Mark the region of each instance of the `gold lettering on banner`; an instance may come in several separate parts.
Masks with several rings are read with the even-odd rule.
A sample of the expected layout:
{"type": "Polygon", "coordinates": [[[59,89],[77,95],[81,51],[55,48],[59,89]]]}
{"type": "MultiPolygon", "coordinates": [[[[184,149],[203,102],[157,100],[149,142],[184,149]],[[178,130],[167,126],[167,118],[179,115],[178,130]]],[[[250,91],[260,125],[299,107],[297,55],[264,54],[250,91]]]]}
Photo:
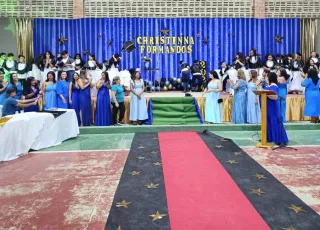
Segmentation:
{"type": "MultiPolygon", "coordinates": [[[[207,75],[206,66],[206,61],[200,61],[200,69],[201,67],[200,72],[201,73],[204,84],[206,85],[207,81],[206,73],[207,75]]],[[[204,87],[202,84],[201,89],[203,91],[204,91],[204,87]]]]}
{"type": "Polygon", "coordinates": [[[182,53],[183,54],[191,54],[193,50],[193,45],[195,44],[194,39],[193,37],[185,36],[179,36],[175,37],[171,36],[154,36],[156,37],[150,36],[141,36],[136,38],[136,41],[139,46],[140,44],[140,53],[157,54],[157,53],[162,54],[174,54],[174,53],[178,54],[182,53]]]}

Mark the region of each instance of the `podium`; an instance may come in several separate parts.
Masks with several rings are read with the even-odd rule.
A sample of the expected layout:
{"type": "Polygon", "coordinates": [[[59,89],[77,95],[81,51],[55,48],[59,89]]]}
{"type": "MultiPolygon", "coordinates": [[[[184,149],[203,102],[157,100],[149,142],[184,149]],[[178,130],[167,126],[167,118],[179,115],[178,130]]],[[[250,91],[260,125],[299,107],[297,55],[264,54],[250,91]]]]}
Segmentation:
{"type": "Polygon", "coordinates": [[[255,93],[253,94],[260,96],[261,96],[261,142],[256,145],[257,148],[263,148],[270,149],[272,148],[272,144],[268,144],[267,141],[267,96],[276,95],[277,95],[274,91],[270,90],[257,90],[252,92],[255,93]]]}

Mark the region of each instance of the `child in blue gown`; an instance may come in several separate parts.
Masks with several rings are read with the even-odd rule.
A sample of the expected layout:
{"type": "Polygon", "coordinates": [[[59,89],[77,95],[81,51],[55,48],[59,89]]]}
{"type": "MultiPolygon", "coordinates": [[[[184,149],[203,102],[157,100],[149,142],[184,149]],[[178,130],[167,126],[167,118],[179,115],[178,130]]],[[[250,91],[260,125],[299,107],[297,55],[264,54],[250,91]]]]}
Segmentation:
{"type": "Polygon", "coordinates": [[[261,114],[258,96],[254,94],[253,90],[257,90],[257,72],[253,70],[253,71],[249,72],[251,77],[247,85],[247,122],[253,124],[257,124],[261,123],[261,114]]]}
{"type": "Polygon", "coordinates": [[[237,78],[239,79],[235,84],[229,80],[228,81],[231,85],[231,87],[234,91],[233,103],[232,116],[232,123],[235,124],[243,124],[247,122],[247,97],[246,92],[247,86],[245,74],[243,70],[238,70],[237,78]]]}
{"type": "Polygon", "coordinates": [[[222,90],[222,84],[216,71],[211,71],[210,74],[210,79],[211,79],[207,86],[207,87],[204,92],[206,94],[205,115],[205,121],[211,123],[222,123],[222,102],[220,97],[220,93],[222,90]]]}
{"type": "Polygon", "coordinates": [[[78,124],[79,126],[81,125],[80,112],[79,98],[80,88],[78,84],[79,76],[79,75],[76,71],[73,75],[73,78],[71,82],[70,81],[69,92],[69,107],[72,109],[74,109],[77,117],[78,124]]]}
{"type": "Polygon", "coordinates": [[[268,96],[267,101],[267,138],[268,142],[273,142],[277,144],[286,144],[288,143],[288,139],[286,131],[283,124],[280,120],[280,106],[278,98],[278,94],[277,77],[276,73],[270,72],[268,75],[268,86],[264,87],[265,90],[270,90],[274,91],[277,95],[268,96]]]}
{"type": "Polygon", "coordinates": [[[57,86],[55,78],[55,73],[51,71],[47,73],[47,78],[45,82],[44,82],[42,86],[42,90],[44,93],[44,108],[42,109],[46,110],[50,109],[57,108],[57,92],[56,88],[57,86]]]}
{"type": "Polygon", "coordinates": [[[320,81],[316,70],[312,69],[308,70],[307,78],[303,79],[302,86],[306,88],[305,93],[305,103],[304,116],[310,116],[311,118],[311,122],[314,123],[318,122],[318,118],[320,114],[320,94],[319,89],[320,85],[320,81]]]}
{"type": "MultiPolygon", "coordinates": [[[[31,99],[36,98],[39,96],[40,90],[37,82],[34,77],[29,77],[25,82],[23,90],[23,93],[25,97],[25,99],[31,99]]],[[[34,112],[39,111],[38,105],[34,105],[24,108],[24,112],[34,112]]]]}
{"type": "Polygon", "coordinates": [[[101,79],[97,81],[96,86],[98,91],[97,98],[95,116],[95,125],[98,126],[110,126],[112,122],[111,119],[111,115],[110,98],[109,89],[111,88],[109,79],[108,74],[107,72],[102,72],[101,75],[101,79]]]}
{"type": "Polygon", "coordinates": [[[57,91],[57,107],[59,108],[68,109],[69,93],[69,84],[66,72],[62,72],[61,75],[61,80],[58,81],[56,89],[57,91]]]}

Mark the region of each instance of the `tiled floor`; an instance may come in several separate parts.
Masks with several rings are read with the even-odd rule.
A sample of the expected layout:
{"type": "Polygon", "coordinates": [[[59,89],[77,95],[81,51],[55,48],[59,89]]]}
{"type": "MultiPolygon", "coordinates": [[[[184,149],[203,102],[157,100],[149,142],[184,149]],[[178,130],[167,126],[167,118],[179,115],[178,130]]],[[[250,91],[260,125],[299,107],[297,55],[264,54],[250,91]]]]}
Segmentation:
{"type": "MultiPolygon", "coordinates": [[[[90,150],[119,150],[130,149],[131,143],[133,139],[134,135],[133,133],[128,133],[124,134],[82,134],[77,138],[69,140],[65,142],[58,146],[46,149],[41,150],[41,152],[52,151],[67,151],[90,150]]],[[[304,130],[300,131],[296,130],[288,130],[287,133],[290,141],[289,145],[320,145],[320,130],[304,130]],[[309,138],[312,136],[314,138],[309,138]]],[[[219,131],[213,133],[228,138],[233,139],[237,145],[242,146],[254,146],[257,144],[259,137],[256,132],[252,131],[219,131]]]]}
{"type": "MultiPolygon", "coordinates": [[[[58,146],[33,153],[10,162],[0,163],[0,229],[77,229],[103,229],[121,174],[134,134],[84,134],[75,139],[69,140],[58,146]]],[[[288,131],[290,144],[298,146],[298,152],[286,149],[274,151],[257,149],[249,146],[255,146],[258,138],[253,131],[233,132],[214,132],[218,135],[232,139],[257,161],[316,211],[320,214],[320,131],[313,130],[296,131],[288,131]],[[308,145],[304,147],[299,146],[308,145]]]]}
{"type": "Polygon", "coordinates": [[[127,134],[85,134],[73,139],[64,142],[58,146],[46,149],[42,149],[41,152],[52,151],[75,151],[82,150],[80,151],[87,150],[126,150],[130,149],[131,143],[133,139],[134,135],[132,132],[127,134]]]}
{"type": "Polygon", "coordinates": [[[111,206],[114,194],[118,184],[128,152],[129,151],[94,151],[96,152],[31,154],[22,157],[14,161],[2,163],[0,165],[0,229],[55,229],[59,230],[96,229],[103,229],[106,223],[108,212],[111,206]]]}
{"type": "Polygon", "coordinates": [[[303,201],[320,214],[320,147],[298,147],[297,150],[285,149],[279,149],[274,151],[270,150],[264,150],[253,148],[244,148],[244,150],[280,181],[284,184],[303,201]]]}

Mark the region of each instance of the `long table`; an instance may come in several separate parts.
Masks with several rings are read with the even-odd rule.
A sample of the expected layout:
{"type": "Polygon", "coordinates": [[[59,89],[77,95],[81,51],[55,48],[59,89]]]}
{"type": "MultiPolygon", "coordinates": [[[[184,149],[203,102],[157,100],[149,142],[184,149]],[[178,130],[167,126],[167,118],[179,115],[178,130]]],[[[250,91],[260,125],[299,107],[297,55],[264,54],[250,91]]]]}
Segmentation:
{"type": "Polygon", "coordinates": [[[74,110],[68,109],[65,113],[56,118],[50,113],[38,113],[34,112],[26,113],[16,114],[2,127],[0,127],[0,161],[10,161],[28,153],[30,149],[38,150],[54,146],[61,144],[65,140],[75,137],[79,134],[79,128],[76,115],[74,110]]]}

